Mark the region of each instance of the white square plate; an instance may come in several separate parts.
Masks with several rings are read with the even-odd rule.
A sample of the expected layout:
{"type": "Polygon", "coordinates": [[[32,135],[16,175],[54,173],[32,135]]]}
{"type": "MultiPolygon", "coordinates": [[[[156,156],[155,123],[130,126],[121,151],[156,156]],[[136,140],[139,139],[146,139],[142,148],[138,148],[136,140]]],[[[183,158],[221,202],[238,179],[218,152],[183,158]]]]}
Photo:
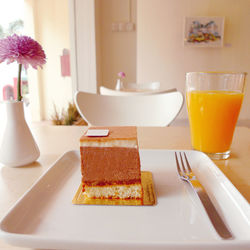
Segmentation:
{"type": "Polygon", "coordinates": [[[12,208],[0,223],[0,236],[9,243],[15,245],[34,248],[65,249],[137,249],[250,249],[250,207],[248,203],[232,184],[205,154],[194,151],[186,151],[188,158],[195,173],[203,185],[234,235],[234,239],[228,240],[222,240],[217,234],[210,222],[200,202],[188,185],[179,179],[177,174],[174,151],[164,150],[140,150],[141,164],[142,170],[152,172],[156,191],[157,201],[156,206],[119,206],[73,205],[71,201],[81,182],[80,161],[79,151],[71,151],[66,153],[57,161],[51,167],[12,208]]]}

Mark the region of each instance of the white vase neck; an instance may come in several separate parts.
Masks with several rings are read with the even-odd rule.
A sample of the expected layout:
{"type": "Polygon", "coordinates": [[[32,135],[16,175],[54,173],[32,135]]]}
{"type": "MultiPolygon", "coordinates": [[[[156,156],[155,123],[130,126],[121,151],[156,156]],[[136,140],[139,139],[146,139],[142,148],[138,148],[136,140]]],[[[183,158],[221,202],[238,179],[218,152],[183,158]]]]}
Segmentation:
{"type": "Polygon", "coordinates": [[[9,119],[21,121],[25,121],[24,115],[24,111],[23,102],[21,101],[8,101],[10,102],[5,102],[6,110],[6,114],[9,119]]]}

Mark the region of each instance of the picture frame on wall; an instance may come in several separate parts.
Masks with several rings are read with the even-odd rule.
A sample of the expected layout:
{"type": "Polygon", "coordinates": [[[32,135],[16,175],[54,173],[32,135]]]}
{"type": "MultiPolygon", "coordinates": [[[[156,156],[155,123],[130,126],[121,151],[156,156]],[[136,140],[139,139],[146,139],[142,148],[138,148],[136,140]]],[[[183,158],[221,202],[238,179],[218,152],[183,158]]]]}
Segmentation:
{"type": "Polygon", "coordinates": [[[196,16],[198,17],[185,17],[184,46],[187,47],[223,47],[224,31],[224,17],[200,17],[196,16]]]}

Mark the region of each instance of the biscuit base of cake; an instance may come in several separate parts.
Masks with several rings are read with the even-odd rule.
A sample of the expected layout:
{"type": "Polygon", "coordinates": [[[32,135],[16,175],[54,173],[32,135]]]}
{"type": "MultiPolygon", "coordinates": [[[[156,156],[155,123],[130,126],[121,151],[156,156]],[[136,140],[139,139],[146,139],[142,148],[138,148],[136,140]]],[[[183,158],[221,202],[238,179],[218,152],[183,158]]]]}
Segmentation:
{"type": "Polygon", "coordinates": [[[142,171],[141,174],[142,194],[142,198],[137,199],[127,199],[107,198],[108,199],[100,198],[88,198],[83,191],[83,186],[82,182],[78,189],[73,198],[72,203],[78,205],[103,205],[134,206],[151,206],[156,204],[156,197],[154,189],[153,177],[151,172],[146,171],[142,171]]]}
{"type": "Polygon", "coordinates": [[[128,185],[115,185],[97,186],[93,186],[83,185],[83,192],[86,197],[91,198],[112,199],[142,199],[142,188],[141,184],[132,184],[128,185]]]}

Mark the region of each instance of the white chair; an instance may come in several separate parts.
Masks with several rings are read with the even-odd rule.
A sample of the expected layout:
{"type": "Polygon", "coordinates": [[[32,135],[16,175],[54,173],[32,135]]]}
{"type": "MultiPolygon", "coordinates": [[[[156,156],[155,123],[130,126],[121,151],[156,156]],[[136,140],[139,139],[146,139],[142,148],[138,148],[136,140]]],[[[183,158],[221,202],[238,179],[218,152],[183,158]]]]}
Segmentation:
{"type": "Polygon", "coordinates": [[[160,82],[149,82],[147,83],[123,83],[123,87],[126,91],[126,89],[135,90],[159,90],[160,88],[160,82]]]}
{"type": "Polygon", "coordinates": [[[183,97],[182,93],[178,91],[167,93],[151,95],[131,96],[110,96],[88,93],[79,91],[75,95],[75,104],[80,114],[89,125],[96,126],[168,126],[176,117],[179,113],[183,105],[183,97]]]}
{"type": "Polygon", "coordinates": [[[126,96],[143,95],[156,94],[172,92],[173,92],[178,90],[176,88],[165,90],[154,90],[136,91],[126,91],[126,89],[120,90],[111,89],[104,86],[100,86],[99,90],[101,95],[121,96],[126,96]]]}

